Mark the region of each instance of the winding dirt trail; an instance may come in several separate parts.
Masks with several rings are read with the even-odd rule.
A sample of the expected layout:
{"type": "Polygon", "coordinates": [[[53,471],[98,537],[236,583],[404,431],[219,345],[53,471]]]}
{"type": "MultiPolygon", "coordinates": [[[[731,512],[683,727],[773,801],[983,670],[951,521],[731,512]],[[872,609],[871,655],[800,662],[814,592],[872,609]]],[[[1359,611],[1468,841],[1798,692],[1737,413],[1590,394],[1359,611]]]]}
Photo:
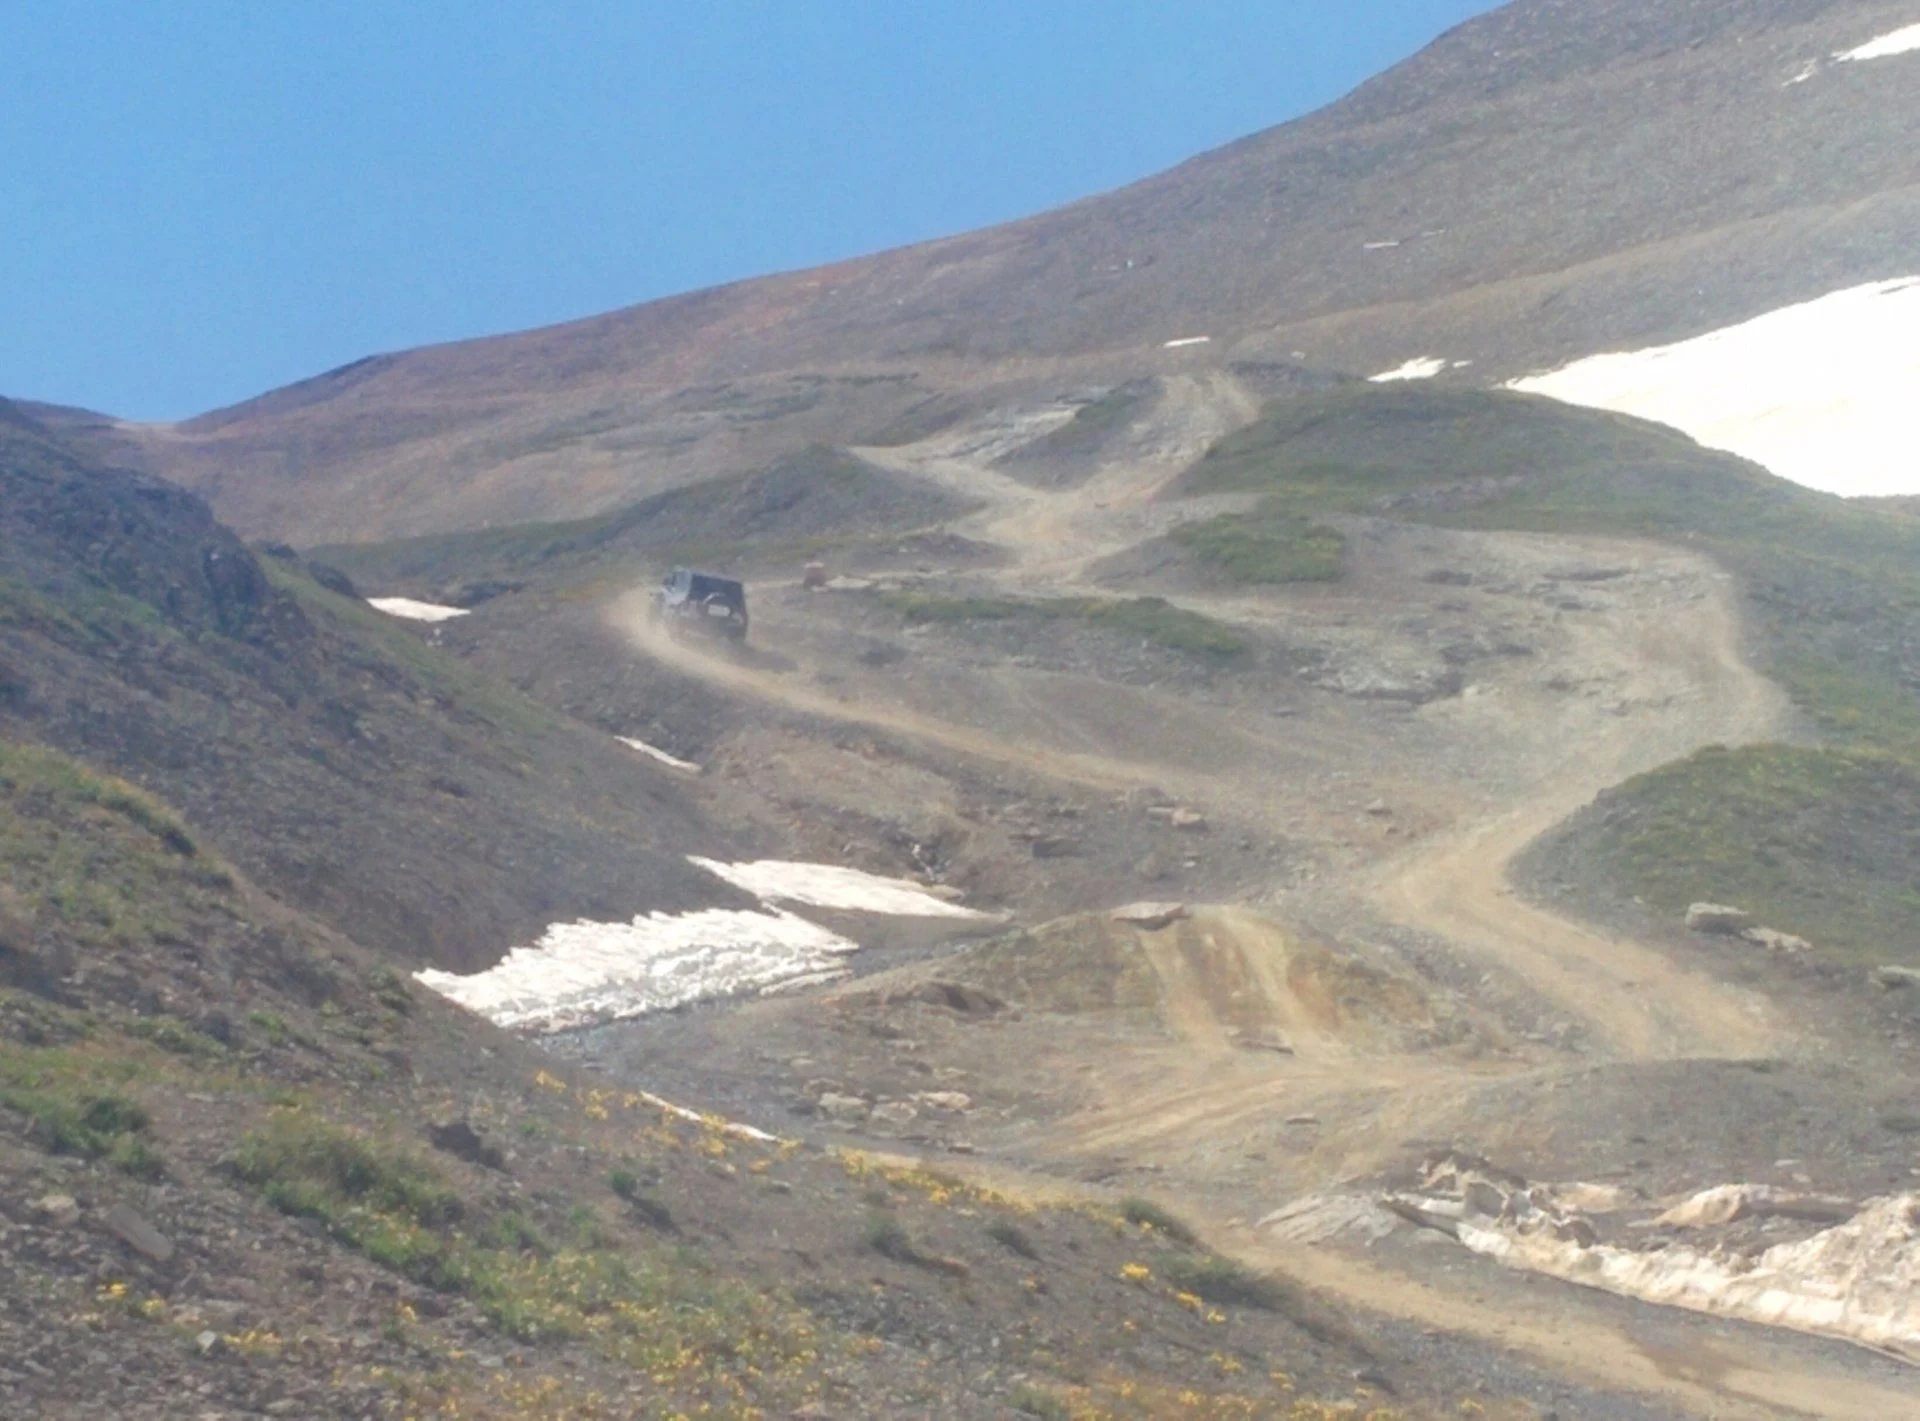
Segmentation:
{"type": "MultiPolygon", "coordinates": [[[[1764,998],[1684,969],[1655,947],[1607,935],[1516,898],[1507,878],[1516,855],[1606,787],[1711,743],[1737,745],[1776,736],[1787,714],[1783,695],[1743,660],[1736,603],[1724,577],[1702,572],[1710,593],[1630,631],[1633,654],[1685,689],[1655,727],[1628,720],[1561,747],[1558,764],[1497,813],[1450,828],[1368,871],[1360,893],[1387,920],[1442,938],[1460,952],[1514,978],[1586,1028],[1602,1056],[1628,1060],[1753,1058],[1779,1053],[1792,1042],[1790,1026],[1764,998]]],[[[1342,1253],[1279,1244],[1248,1229],[1215,1225],[1216,1242],[1240,1258],[1277,1266],[1355,1305],[1527,1353],[1567,1375],[1660,1398],[1699,1415],[1885,1417],[1898,1399],[1881,1387],[1801,1364],[1778,1368],[1747,1338],[1730,1340],[1718,1356],[1678,1361],[1637,1344],[1581,1306],[1549,1317],[1476,1295],[1466,1307],[1458,1293],[1342,1253]]],[[[1396,1129],[1490,1078],[1534,1068],[1523,1062],[1487,1065],[1437,1053],[1354,1052],[1300,1020],[1287,1021],[1301,1049],[1286,1073],[1245,1071],[1216,1011],[1197,990],[1182,990],[1182,964],[1155,960],[1186,1055],[1170,1051],[1142,1068],[1148,1079],[1125,1106],[1064,1124],[1060,1138],[1076,1152],[1177,1147],[1181,1139],[1227,1134],[1255,1116],[1336,1092],[1370,1091],[1393,1100],[1396,1129]]],[[[906,450],[867,451],[877,463],[933,480],[985,505],[956,528],[996,542],[1014,555],[1000,579],[1008,592],[1078,593],[1093,562],[1164,530],[1170,510],[1151,501],[1199,450],[1253,412],[1245,394],[1224,377],[1172,393],[1165,456],[1105,471],[1079,488],[1056,491],[1022,485],[963,448],[934,443],[906,450]]],[[[1247,785],[1188,766],[1036,745],[898,704],[847,701],[787,675],[666,634],[636,594],[611,608],[611,620],[647,656],[722,689],[807,715],[872,727],[979,760],[1115,792],[1146,785],[1176,787],[1198,803],[1248,805],[1247,785]]],[[[1256,932],[1239,949],[1277,1004],[1285,997],[1256,932]]],[[[1244,622],[1262,615],[1253,600],[1189,598],[1183,605],[1244,622]]],[[[1233,909],[1222,909],[1229,932],[1245,935],[1233,909]]]]}
{"type": "Polygon", "coordinates": [[[1382,868],[1371,890],[1375,903],[1400,924],[1433,932],[1510,971],[1595,1031],[1612,1055],[1630,1059],[1689,1057],[1754,1058],[1780,1049],[1788,1034],[1766,999],[1684,970],[1662,951],[1598,932],[1517,898],[1509,884],[1510,866],[1530,844],[1611,785],[1709,744],[1741,745],[1775,737],[1784,725],[1788,706],[1779,690],[1744,662],[1731,592],[1721,583],[1715,595],[1641,642],[1646,660],[1680,666],[1697,689],[1697,700],[1681,733],[1650,740],[1624,727],[1576,751],[1561,772],[1539,786],[1525,802],[1489,820],[1467,825],[1382,868]]]}

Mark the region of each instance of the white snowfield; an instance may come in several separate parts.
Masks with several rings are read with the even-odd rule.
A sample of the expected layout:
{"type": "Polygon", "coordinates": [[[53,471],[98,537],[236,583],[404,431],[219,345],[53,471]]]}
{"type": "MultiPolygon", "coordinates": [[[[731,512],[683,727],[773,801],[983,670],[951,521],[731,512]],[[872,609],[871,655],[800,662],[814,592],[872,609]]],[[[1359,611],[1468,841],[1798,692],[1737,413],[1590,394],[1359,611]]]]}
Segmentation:
{"type": "MultiPolygon", "coordinates": [[[[493,968],[466,976],[431,969],[415,974],[422,985],[510,1029],[534,1033],[559,1033],[731,996],[794,989],[838,980],[849,974],[844,958],[860,944],[778,907],[754,910],[712,909],[674,915],[655,913],[624,923],[573,922],[551,925],[534,947],[515,947],[493,968]]],[[[991,920],[993,916],[945,901],[908,882],[829,865],[776,861],[729,864],[695,857],[689,861],[769,904],[792,903],[905,917],[991,920]]]]}
{"type": "Polygon", "coordinates": [[[695,857],[691,862],[766,902],[781,902],[894,916],[985,920],[993,916],[938,898],[911,881],[885,878],[849,868],[809,863],[766,860],[732,865],[695,857]]]}
{"type": "Polygon", "coordinates": [[[791,913],[715,909],[679,915],[653,914],[625,923],[576,922],[552,925],[534,947],[516,947],[494,968],[466,976],[426,969],[415,976],[423,985],[511,1030],[550,1033],[624,1020],[711,999],[761,990],[798,979],[830,980],[846,974],[841,958],[859,945],[791,913]]]}
{"type": "Polygon", "coordinates": [[[405,619],[431,623],[438,623],[470,615],[470,609],[437,605],[403,597],[367,598],[368,605],[385,614],[405,619]]]}
{"type": "Polygon", "coordinates": [[[1855,49],[1836,54],[1834,58],[1840,62],[1858,62],[1895,57],[1920,51],[1920,24],[1914,24],[1889,33],[1855,49]]]}
{"type": "Polygon", "coordinates": [[[701,767],[697,764],[677,757],[665,751],[640,740],[624,737],[615,737],[625,746],[678,770],[695,774],[701,773],[701,767]]]}
{"type": "Polygon", "coordinates": [[[1467,367],[1472,361],[1452,361],[1439,357],[1414,357],[1400,366],[1370,377],[1371,383],[1386,383],[1432,379],[1450,369],[1467,367]]]}
{"type": "Polygon", "coordinates": [[[1513,381],[1508,388],[1651,419],[1678,428],[1706,446],[1742,455],[1801,485],[1846,496],[1920,494],[1920,275],[1845,289],[1677,344],[1582,359],[1554,372],[1513,381]]]}
{"type": "Polygon", "coordinates": [[[1208,336],[1197,336],[1172,339],[1164,342],[1162,348],[1170,350],[1191,347],[1211,343],[1212,338],[1208,336]]]}

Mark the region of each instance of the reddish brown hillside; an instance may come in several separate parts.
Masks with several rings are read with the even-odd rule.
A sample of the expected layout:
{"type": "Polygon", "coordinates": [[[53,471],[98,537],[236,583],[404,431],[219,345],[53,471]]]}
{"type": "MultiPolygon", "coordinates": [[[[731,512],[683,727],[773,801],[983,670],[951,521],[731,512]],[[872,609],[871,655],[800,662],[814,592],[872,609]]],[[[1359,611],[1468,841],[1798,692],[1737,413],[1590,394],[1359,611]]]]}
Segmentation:
{"type": "Polygon", "coordinates": [[[595,513],[683,481],[744,467],[809,441],[869,441],[930,401],[1088,388],[1178,365],[1303,353],[1309,362],[1367,373],[1425,354],[1470,361],[1476,379],[1627,342],[1676,337],[1841,285],[1907,271],[1919,193],[1913,156],[1920,134],[1919,59],[1833,65],[1825,58],[1911,20],[1911,7],[1870,0],[1530,0],[1464,26],[1324,112],[1239,142],[1135,186],[1023,222],[811,271],[755,280],[543,330],[375,358],[141,438],[152,466],[205,493],[243,531],[314,543],[595,513]],[[1168,352],[1168,340],[1212,338],[1168,352]]]}

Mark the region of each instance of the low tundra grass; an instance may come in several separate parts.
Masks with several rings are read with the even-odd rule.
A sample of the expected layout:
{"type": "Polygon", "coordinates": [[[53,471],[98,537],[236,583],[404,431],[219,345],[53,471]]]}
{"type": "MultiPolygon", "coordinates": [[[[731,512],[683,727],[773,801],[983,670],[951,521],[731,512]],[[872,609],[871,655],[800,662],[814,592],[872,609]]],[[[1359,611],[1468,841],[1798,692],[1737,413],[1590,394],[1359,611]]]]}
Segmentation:
{"type": "Polygon", "coordinates": [[[766,1290],[714,1276],[680,1251],[658,1254],[604,1245],[595,1229],[574,1228],[572,1246],[559,1246],[533,1221],[514,1211],[490,1214],[466,1200],[433,1164],[352,1130],[290,1110],[244,1140],[229,1166],[235,1177],[285,1213],[317,1220],[342,1242],[424,1286],[470,1298],[498,1330],[524,1343],[576,1339],[650,1376],[655,1384],[705,1396],[725,1414],[761,1397],[781,1394],[819,1358],[819,1341],[809,1318],[766,1290]]]}
{"type": "Polygon", "coordinates": [[[1248,651],[1248,640],[1230,625],[1154,597],[1123,599],[1087,598],[1022,598],[991,596],[962,596],[907,590],[880,593],[880,601],[911,623],[956,623],[976,621],[1075,621],[1116,631],[1167,649],[1215,657],[1233,657],[1248,651]]]}

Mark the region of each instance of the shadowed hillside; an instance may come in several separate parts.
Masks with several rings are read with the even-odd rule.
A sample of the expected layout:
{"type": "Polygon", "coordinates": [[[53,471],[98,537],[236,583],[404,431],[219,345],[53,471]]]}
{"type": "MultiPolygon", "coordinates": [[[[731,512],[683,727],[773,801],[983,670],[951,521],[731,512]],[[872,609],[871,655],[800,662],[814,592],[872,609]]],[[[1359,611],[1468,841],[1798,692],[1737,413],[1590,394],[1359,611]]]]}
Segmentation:
{"type": "Polygon", "coordinates": [[[260,881],[367,943],[413,961],[477,965],[567,913],[620,919],[645,907],[705,905],[715,891],[681,856],[719,839],[703,826],[678,786],[619,746],[470,673],[424,644],[419,633],[323,586],[298,562],[256,557],[193,496],[148,478],[88,464],[11,407],[0,403],[0,727],[46,739],[166,795],[199,831],[260,881]]]}

